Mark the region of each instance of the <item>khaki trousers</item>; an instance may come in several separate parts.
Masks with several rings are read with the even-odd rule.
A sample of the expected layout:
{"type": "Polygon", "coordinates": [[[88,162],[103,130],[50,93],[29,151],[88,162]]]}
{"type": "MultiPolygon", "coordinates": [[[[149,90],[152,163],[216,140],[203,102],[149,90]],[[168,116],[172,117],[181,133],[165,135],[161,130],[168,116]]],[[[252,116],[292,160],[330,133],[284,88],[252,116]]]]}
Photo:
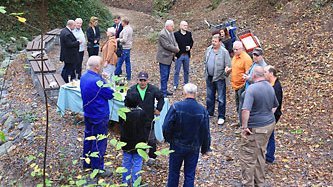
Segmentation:
{"type": "Polygon", "coordinates": [[[268,142],[270,136],[275,126],[275,122],[271,124],[264,127],[252,128],[252,134],[247,136],[247,139],[243,138],[241,139],[240,150],[241,173],[242,175],[242,184],[245,186],[257,186],[259,187],[264,186],[265,180],[265,157],[266,149],[268,142]]]}

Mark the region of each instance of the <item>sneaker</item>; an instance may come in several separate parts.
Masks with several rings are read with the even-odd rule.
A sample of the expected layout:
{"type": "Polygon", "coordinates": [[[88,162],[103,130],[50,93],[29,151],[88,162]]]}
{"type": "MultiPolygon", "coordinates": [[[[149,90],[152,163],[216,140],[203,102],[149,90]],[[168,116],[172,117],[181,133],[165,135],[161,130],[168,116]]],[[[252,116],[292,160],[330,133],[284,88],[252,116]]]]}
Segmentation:
{"type": "Polygon", "coordinates": [[[147,162],[148,167],[149,166],[151,166],[155,163],[155,159],[153,158],[149,158],[147,162]]]}
{"type": "Polygon", "coordinates": [[[218,125],[223,125],[225,121],[223,118],[219,118],[218,121],[218,125]]]}
{"type": "Polygon", "coordinates": [[[106,177],[110,177],[112,174],[111,170],[107,169],[103,170],[100,170],[98,174],[99,177],[104,177],[102,178],[106,177]]]}

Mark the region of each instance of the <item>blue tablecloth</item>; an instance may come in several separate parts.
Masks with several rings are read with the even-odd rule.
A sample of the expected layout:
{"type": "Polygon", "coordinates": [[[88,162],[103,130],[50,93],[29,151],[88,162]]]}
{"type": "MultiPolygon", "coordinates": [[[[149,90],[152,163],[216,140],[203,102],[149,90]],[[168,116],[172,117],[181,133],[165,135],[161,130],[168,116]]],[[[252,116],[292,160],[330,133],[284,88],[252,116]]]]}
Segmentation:
{"type": "MultiPolygon", "coordinates": [[[[64,84],[66,85],[61,86],[59,92],[57,104],[58,105],[57,112],[60,112],[62,116],[66,112],[64,111],[69,110],[73,112],[81,113],[83,116],[83,106],[80,89],[79,87],[74,87],[67,85],[69,84],[64,84]]],[[[165,103],[161,112],[158,120],[155,121],[155,123],[154,127],[156,139],[161,142],[164,140],[162,132],[162,127],[165,117],[170,106],[169,102],[167,98],[165,98],[165,103]]],[[[117,113],[118,109],[124,107],[124,102],[119,101],[112,99],[113,100],[109,100],[110,114],[110,120],[116,121],[118,122],[119,121],[119,117],[117,113]]]]}

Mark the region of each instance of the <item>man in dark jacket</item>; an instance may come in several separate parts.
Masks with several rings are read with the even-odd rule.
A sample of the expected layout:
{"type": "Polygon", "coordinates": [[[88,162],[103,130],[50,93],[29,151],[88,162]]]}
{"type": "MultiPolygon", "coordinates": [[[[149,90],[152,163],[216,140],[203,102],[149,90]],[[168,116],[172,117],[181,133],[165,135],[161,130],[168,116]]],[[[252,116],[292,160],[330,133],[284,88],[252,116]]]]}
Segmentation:
{"type": "MultiPolygon", "coordinates": [[[[281,84],[277,76],[277,71],[275,68],[275,67],[269,65],[264,68],[265,72],[265,78],[270,82],[274,89],[276,97],[278,101],[279,105],[274,113],[274,115],[276,123],[279,121],[281,114],[282,116],[281,108],[282,106],[283,92],[281,84]]],[[[271,163],[273,163],[275,159],[275,155],[274,157],[275,151],[275,144],[274,129],[269,139],[269,141],[267,147],[266,158],[266,162],[271,163]]]]}
{"type": "Polygon", "coordinates": [[[138,83],[130,88],[127,93],[136,93],[140,95],[140,99],[139,106],[140,107],[145,111],[148,118],[148,122],[145,126],[146,132],[146,136],[147,140],[149,137],[148,144],[153,147],[150,149],[148,154],[150,158],[154,159],[157,157],[154,153],[156,150],[156,140],[155,136],[152,122],[154,118],[154,115],[159,115],[163,107],[164,103],[164,98],[162,93],[156,86],[149,84],[148,75],[146,72],[140,72],[138,76],[138,83]],[[157,100],[157,104],[155,108],[155,99],[157,100]]]}
{"type": "Polygon", "coordinates": [[[120,139],[123,142],[128,143],[122,148],[123,152],[123,157],[122,166],[128,170],[127,172],[123,173],[122,178],[122,183],[133,184],[140,175],[136,173],[141,170],[142,166],[142,158],[137,152],[135,148],[136,144],[141,142],[145,142],[145,131],[144,127],[147,122],[147,116],[144,110],[138,106],[140,101],[140,96],[135,92],[131,92],[126,95],[125,100],[125,106],[129,108],[130,112],[126,113],[126,121],[120,119],[121,136],[120,139]],[[127,175],[131,175],[131,180],[126,180],[127,175]]]}
{"type": "Polygon", "coordinates": [[[116,29],[116,35],[115,33],[116,38],[120,38],[119,37],[120,32],[124,29],[123,28],[121,21],[121,17],[119,15],[115,15],[114,18],[113,22],[114,21],[113,27],[116,29]]]}
{"type": "Polygon", "coordinates": [[[207,110],[195,100],[197,92],[197,86],[191,83],[187,83],[184,87],[185,100],[175,103],[169,110],[165,118],[163,126],[163,134],[167,142],[170,143],[170,150],[174,150],[175,152],[170,154],[169,161],[169,173],[167,187],[177,187],[179,182],[180,169],[183,162],[184,162],[184,176],[185,178],[183,187],[194,187],[195,172],[199,156],[200,147],[202,155],[210,151],[210,146],[211,138],[210,140],[209,118],[207,110]]]}
{"type": "Polygon", "coordinates": [[[79,62],[79,46],[82,41],[77,41],[77,40],[72,32],[75,28],[75,21],[73,20],[68,20],[67,25],[61,32],[60,35],[60,42],[61,46],[60,57],[60,61],[63,61],[65,64],[62,71],[61,75],[65,82],[68,83],[69,81],[69,75],[71,79],[75,79],[75,68],[76,66],[79,62]]]}

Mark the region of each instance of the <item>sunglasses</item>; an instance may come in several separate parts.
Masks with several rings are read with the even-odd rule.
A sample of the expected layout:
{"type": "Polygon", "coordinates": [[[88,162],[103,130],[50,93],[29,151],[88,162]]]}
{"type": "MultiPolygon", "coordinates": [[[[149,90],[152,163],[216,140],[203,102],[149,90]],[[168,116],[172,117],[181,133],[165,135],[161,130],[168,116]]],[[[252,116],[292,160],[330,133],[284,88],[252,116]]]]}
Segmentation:
{"type": "Polygon", "coordinates": [[[253,56],[260,56],[257,54],[253,54],[253,56]]]}
{"type": "Polygon", "coordinates": [[[144,82],[148,81],[144,79],[139,79],[140,83],[141,82],[143,81],[144,82]]]}

